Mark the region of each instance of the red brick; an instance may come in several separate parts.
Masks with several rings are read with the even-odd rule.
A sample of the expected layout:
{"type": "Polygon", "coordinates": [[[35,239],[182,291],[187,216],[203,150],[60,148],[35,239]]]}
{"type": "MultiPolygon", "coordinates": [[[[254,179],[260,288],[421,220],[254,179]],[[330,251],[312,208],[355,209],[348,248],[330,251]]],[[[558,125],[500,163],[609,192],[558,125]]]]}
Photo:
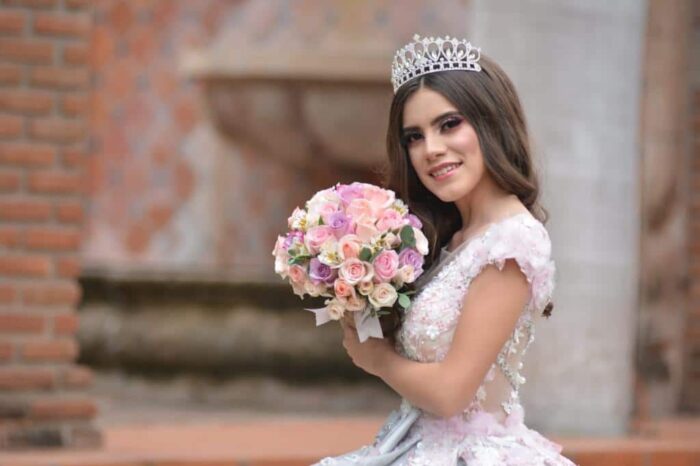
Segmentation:
{"type": "Polygon", "coordinates": [[[32,90],[32,91],[13,89],[14,90],[0,91],[0,110],[11,112],[18,112],[27,113],[35,115],[48,113],[53,107],[53,97],[50,93],[32,90]]]}
{"type": "Polygon", "coordinates": [[[61,314],[54,316],[53,323],[54,321],[54,333],[57,335],[73,335],[78,331],[79,321],[77,313],[68,313],[66,314],[61,314]]]}
{"type": "Polygon", "coordinates": [[[84,139],[86,135],[86,125],[81,121],[77,121],[68,119],[51,117],[47,118],[34,119],[31,123],[30,132],[31,136],[37,139],[61,143],[67,143],[76,142],[84,139]]]}
{"type": "Polygon", "coordinates": [[[87,35],[90,29],[90,16],[86,14],[77,14],[39,13],[34,17],[34,31],[39,34],[57,36],[83,37],[87,35]]]}
{"type": "Polygon", "coordinates": [[[75,365],[68,368],[63,371],[61,381],[63,386],[67,388],[86,388],[92,385],[94,378],[93,371],[88,367],[79,365],[75,365]]]}
{"type": "Polygon", "coordinates": [[[55,375],[53,371],[49,369],[39,368],[16,368],[0,367],[0,389],[7,390],[47,389],[55,387],[55,375]]]}
{"type": "Polygon", "coordinates": [[[44,277],[48,276],[51,270],[51,263],[48,257],[40,256],[29,256],[21,255],[10,256],[6,255],[0,256],[0,275],[38,277],[44,277]]]}
{"type": "Polygon", "coordinates": [[[65,3],[64,1],[66,7],[72,9],[83,9],[88,7],[92,5],[93,1],[94,0],[65,0],[65,3]]]}
{"type": "Polygon", "coordinates": [[[0,192],[13,192],[18,190],[20,186],[21,181],[20,174],[16,172],[4,171],[0,171],[0,192]]]}
{"type": "Polygon", "coordinates": [[[81,240],[81,232],[76,230],[65,231],[54,228],[32,228],[25,231],[25,244],[28,249],[60,251],[75,251],[79,248],[81,240]]]}
{"type": "Polygon", "coordinates": [[[90,73],[88,69],[83,67],[76,68],[54,67],[36,67],[31,71],[30,78],[31,85],[35,87],[64,90],[83,89],[87,89],[90,81],[90,73]]]}
{"type": "Polygon", "coordinates": [[[0,362],[6,362],[10,361],[13,357],[14,353],[14,345],[8,342],[0,342],[0,362]]]}
{"type": "Polygon", "coordinates": [[[77,342],[72,339],[65,339],[63,340],[32,341],[21,344],[21,348],[20,353],[24,360],[30,362],[46,361],[61,362],[67,362],[72,361],[78,356],[78,347],[77,342]]]}
{"type": "Polygon", "coordinates": [[[84,213],[82,204],[78,203],[64,203],[66,204],[61,204],[56,207],[56,213],[58,220],[64,223],[80,223],[83,221],[83,217],[84,213]]]}
{"type": "Polygon", "coordinates": [[[41,193],[70,194],[79,194],[84,192],[84,179],[79,175],[54,171],[50,172],[43,172],[30,174],[28,178],[29,189],[33,192],[41,193]]]}
{"type": "Polygon", "coordinates": [[[45,201],[23,200],[0,200],[0,220],[19,221],[40,221],[50,219],[52,211],[52,203],[45,201]]]}
{"type": "Polygon", "coordinates": [[[79,94],[77,95],[67,95],[62,98],[61,103],[61,109],[64,114],[68,116],[82,116],[86,115],[89,109],[89,102],[87,96],[83,94],[79,94]]]}
{"type": "Polygon", "coordinates": [[[84,65],[88,63],[89,55],[90,50],[88,46],[81,44],[71,44],[65,46],[63,50],[63,63],[71,65],[84,65]]]}
{"type": "Polygon", "coordinates": [[[35,419],[89,419],[94,417],[97,413],[97,407],[94,402],[86,399],[80,400],[68,400],[63,397],[58,399],[54,399],[36,400],[31,402],[30,416],[35,419]]]}
{"type": "Polygon", "coordinates": [[[21,245],[21,232],[19,229],[12,227],[0,227],[0,246],[7,248],[13,248],[21,245]]]}
{"type": "Polygon", "coordinates": [[[20,136],[23,131],[23,127],[24,119],[18,116],[4,115],[0,115],[0,138],[15,138],[20,136]]]}
{"type": "Polygon", "coordinates": [[[0,287],[0,304],[10,304],[14,303],[17,297],[17,289],[15,285],[9,284],[2,284],[0,287]]]}
{"type": "Polygon", "coordinates": [[[4,4],[14,6],[24,6],[32,8],[47,8],[54,7],[58,2],[58,0],[4,0],[4,4]]]}
{"type": "Polygon", "coordinates": [[[56,151],[53,146],[39,143],[11,143],[8,142],[4,143],[0,143],[0,163],[24,166],[28,167],[47,166],[52,165],[55,159],[56,151]]]}
{"type": "Polygon", "coordinates": [[[81,147],[67,147],[63,149],[63,154],[62,158],[63,164],[67,167],[73,168],[82,167],[85,162],[87,155],[85,150],[81,147]]]}
{"type": "Polygon", "coordinates": [[[3,59],[14,62],[32,64],[48,64],[52,62],[53,56],[53,45],[51,42],[20,39],[14,39],[2,38],[0,41],[0,59],[3,59]]]}
{"type": "Polygon", "coordinates": [[[26,20],[26,12],[22,11],[0,11],[0,34],[18,34],[23,31],[26,20]]]}
{"type": "Polygon", "coordinates": [[[75,282],[71,281],[66,283],[56,284],[51,284],[33,285],[26,287],[23,291],[23,300],[25,304],[38,306],[61,305],[73,306],[77,304],[81,296],[81,287],[75,282]]]}
{"type": "Polygon", "coordinates": [[[81,269],[81,261],[77,258],[56,258],[56,268],[58,276],[64,278],[76,278],[80,275],[81,269]]]}
{"type": "Polygon", "coordinates": [[[45,317],[37,315],[29,315],[22,313],[8,313],[0,312],[0,332],[7,333],[23,332],[24,333],[43,333],[45,326],[45,317]]]}
{"type": "Polygon", "coordinates": [[[0,64],[0,84],[7,85],[15,85],[20,83],[22,76],[23,71],[21,67],[14,65],[0,64]]]}

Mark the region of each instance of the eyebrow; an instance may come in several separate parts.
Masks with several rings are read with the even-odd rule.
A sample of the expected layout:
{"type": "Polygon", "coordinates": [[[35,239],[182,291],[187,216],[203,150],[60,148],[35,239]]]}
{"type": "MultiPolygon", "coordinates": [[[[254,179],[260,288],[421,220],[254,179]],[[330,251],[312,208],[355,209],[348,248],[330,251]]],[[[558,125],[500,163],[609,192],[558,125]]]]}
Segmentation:
{"type": "MultiPolygon", "coordinates": [[[[449,116],[456,115],[460,115],[460,112],[455,110],[451,110],[451,111],[446,112],[436,117],[430,122],[430,126],[434,125],[441,120],[449,116]]],[[[412,130],[416,130],[419,128],[416,126],[413,126],[409,127],[403,127],[401,131],[405,133],[412,130]]]]}

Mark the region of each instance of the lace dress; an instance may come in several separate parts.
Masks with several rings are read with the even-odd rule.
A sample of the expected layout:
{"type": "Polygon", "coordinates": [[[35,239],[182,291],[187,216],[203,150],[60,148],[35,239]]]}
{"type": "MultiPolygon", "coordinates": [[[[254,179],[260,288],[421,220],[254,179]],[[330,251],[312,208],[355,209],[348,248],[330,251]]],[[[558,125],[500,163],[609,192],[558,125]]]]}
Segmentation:
{"type": "Polygon", "coordinates": [[[509,339],[502,348],[467,409],[451,418],[440,418],[411,406],[405,398],[399,408],[391,413],[371,444],[340,456],[323,458],[317,465],[331,466],[352,465],[437,466],[538,465],[557,466],[574,464],[560,454],[561,448],[524,424],[524,412],[519,400],[519,392],[526,379],[521,374],[523,356],[534,339],[535,322],[550,299],[554,285],[554,264],[550,257],[551,243],[545,227],[529,213],[524,212],[490,224],[486,230],[470,239],[451,252],[443,248],[439,263],[419,281],[419,289],[396,334],[396,350],[405,357],[421,362],[441,361],[447,354],[459,316],[462,302],[471,282],[487,264],[494,264],[501,270],[507,259],[514,258],[530,284],[530,297],[509,339]]]}

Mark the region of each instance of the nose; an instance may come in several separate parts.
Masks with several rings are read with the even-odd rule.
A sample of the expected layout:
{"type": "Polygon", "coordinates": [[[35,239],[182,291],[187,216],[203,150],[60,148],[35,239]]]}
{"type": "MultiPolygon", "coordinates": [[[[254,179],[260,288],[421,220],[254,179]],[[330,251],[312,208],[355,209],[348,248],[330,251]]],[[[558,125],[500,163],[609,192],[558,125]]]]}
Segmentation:
{"type": "Polygon", "coordinates": [[[441,138],[438,134],[430,133],[425,134],[425,146],[426,154],[429,158],[433,158],[441,155],[445,153],[446,148],[444,143],[441,138]]]}

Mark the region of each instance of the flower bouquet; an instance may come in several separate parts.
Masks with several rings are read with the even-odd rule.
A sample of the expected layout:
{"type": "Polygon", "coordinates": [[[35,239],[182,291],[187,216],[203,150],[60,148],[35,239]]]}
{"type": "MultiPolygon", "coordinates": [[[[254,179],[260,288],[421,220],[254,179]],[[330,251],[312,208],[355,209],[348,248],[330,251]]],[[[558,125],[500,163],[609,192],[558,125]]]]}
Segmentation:
{"type": "Polygon", "coordinates": [[[408,285],[414,282],[423,272],[424,257],[428,254],[428,242],[421,230],[421,222],[392,191],[369,184],[356,182],[349,184],[339,184],[318,192],[301,208],[296,208],[288,220],[289,233],[278,237],[272,254],[275,258],[275,272],[283,278],[288,278],[295,294],[302,298],[306,295],[326,298],[324,308],[308,309],[315,313],[317,326],[330,321],[353,317],[360,341],[364,342],[368,337],[383,338],[382,328],[378,318],[395,310],[407,309],[410,304],[408,285]]]}

